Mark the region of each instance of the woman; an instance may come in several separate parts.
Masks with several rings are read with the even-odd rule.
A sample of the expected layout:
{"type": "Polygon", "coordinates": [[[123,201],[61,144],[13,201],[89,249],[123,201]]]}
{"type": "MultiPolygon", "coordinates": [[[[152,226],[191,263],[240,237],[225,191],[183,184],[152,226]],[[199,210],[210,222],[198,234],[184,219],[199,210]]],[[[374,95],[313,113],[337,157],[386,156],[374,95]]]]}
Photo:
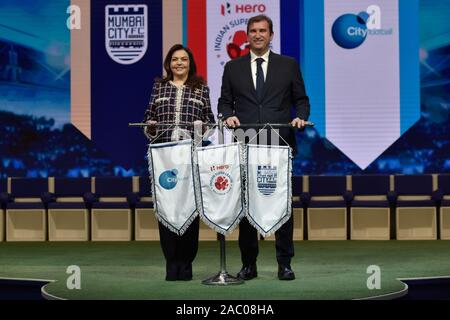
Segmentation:
{"type": "MultiPolygon", "coordinates": [[[[193,137],[194,127],[183,126],[183,124],[201,123],[214,123],[214,117],[210,106],[209,89],[202,78],[198,76],[196,66],[192,52],[181,44],[176,44],[169,51],[164,62],[164,68],[167,75],[161,79],[157,79],[153,87],[151,99],[143,121],[154,126],[147,127],[145,131],[148,138],[158,143],[180,140],[193,137]],[[174,127],[159,127],[154,124],[174,124],[174,127]]],[[[161,245],[166,261],[166,280],[170,281],[177,280],[192,280],[192,263],[197,253],[198,247],[199,225],[198,216],[183,235],[179,236],[172,232],[159,222],[160,239],[161,245]]]]}

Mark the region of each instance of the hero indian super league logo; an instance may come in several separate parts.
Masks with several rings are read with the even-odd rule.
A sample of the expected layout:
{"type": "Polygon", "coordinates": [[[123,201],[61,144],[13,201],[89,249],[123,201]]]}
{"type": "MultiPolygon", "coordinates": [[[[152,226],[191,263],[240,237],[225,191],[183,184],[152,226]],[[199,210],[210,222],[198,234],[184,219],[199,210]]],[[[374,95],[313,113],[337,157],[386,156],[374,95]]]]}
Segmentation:
{"type": "MultiPolygon", "coordinates": [[[[248,19],[249,18],[241,16],[230,20],[227,24],[223,25],[216,35],[214,41],[214,49],[217,53],[216,56],[222,66],[230,59],[232,60],[247,55],[250,51],[250,46],[247,40],[247,35],[246,31],[248,19]]],[[[233,14],[238,15],[257,14],[261,14],[265,13],[267,9],[265,3],[242,3],[232,4],[228,3],[220,5],[221,15],[223,16],[233,14]]]]}
{"type": "Polygon", "coordinates": [[[147,5],[107,5],[105,8],[105,46],[109,56],[116,62],[122,64],[132,64],[140,60],[145,55],[148,44],[147,28],[148,30],[147,5]]]}
{"type": "Polygon", "coordinates": [[[354,49],[362,45],[368,36],[383,36],[392,35],[392,28],[388,29],[381,29],[381,10],[379,6],[375,5],[370,5],[366,11],[361,12],[357,15],[348,13],[337,18],[332,27],[332,37],[337,45],[345,49],[354,49]]]}
{"type": "Polygon", "coordinates": [[[227,194],[231,190],[232,186],[232,179],[231,175],[227,172],[232,167],[229,165],[218,165],[210,167],[210,171],[215,173],[210,177],[210,189],[216,193],[220,195],[227,194]]]}
{"type": "Polygon", "coordinates": [[[265,166],[257,165],[257,188],[263,195],[267,196],[271,196],[275,192],[277,185],[277,166],[265,166]]]}

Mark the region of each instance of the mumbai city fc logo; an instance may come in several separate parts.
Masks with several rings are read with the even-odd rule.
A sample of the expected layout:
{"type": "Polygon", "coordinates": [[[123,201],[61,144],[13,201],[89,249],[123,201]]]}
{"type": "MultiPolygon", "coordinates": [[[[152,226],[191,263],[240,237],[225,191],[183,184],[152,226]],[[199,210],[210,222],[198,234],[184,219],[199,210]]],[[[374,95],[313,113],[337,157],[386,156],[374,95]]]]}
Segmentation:
{"type": "Polygon", "coordinates": [[[223,170],[227,170],[231,167],[228,165],[220,165],[218,166],[213,166],[210,168],[212,172],[216,171],[212,176],[210,180],[210,188],[216,193],[222,195],[226,194],[231,190],[232,186],[232,179],[230,175],[230,174],[223,170]]]}
{"type": "Polygon", "coordinates": [[[257,165],[257,188],[263,195],[267,196],[271,196],[275,192],[277,185],[277,166],[268,166],[270,165],[265,166],[257,165]]]}
{"type": "Polygon", "coordinates": [[[132,64],[140,60],[145,54],[147,49],[148,43],[147,31],[148,27],[147,10],[147,5],[107,5],[105,8],[105,45],[108,55],[116,62],[122,64],[132,64]]]}

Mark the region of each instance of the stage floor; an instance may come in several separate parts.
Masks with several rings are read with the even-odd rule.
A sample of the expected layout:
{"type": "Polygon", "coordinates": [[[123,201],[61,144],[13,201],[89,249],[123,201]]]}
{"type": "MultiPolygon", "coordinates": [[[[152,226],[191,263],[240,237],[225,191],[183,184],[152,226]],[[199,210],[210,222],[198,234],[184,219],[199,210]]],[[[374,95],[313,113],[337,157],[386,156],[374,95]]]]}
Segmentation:
{"type": "MultiPolygon", "coordinates": [[[[225,300],[354,299],[364,298],[401,292],[406,287],[398,278],[438,277],[450,276],[450,241],[301,241],[295,243],[295,256],[291,265],[298,279],[292,281],[278,281],[277,276],[277,265],[275,255],[275,245],[273,241],[260,241],[260,253],[258,259],[258,277],[241,285],[229,286],[202,286],[201,281],[219,272],[219,242],[200,242],[199,252],[193,266],[195,278],[191,281],[168,282],[164,280],[165,262],[158,242],[36,242],[0,242],[0,278],[22,278],[56,280],[43,288],[47,294],[66,299],[122,299],[225,300]],[[81,289],[67,289],[67,282],[75,283],[67,272],[68,266],[79,266],[81,289]],[[380,289],[369,289],[367,284],[377,284],[371,266],[379,267],[380,289]]],[[[236,241],[226,241],[227,271],[234,275],[241,267],[238,245],[236,241]]]]}

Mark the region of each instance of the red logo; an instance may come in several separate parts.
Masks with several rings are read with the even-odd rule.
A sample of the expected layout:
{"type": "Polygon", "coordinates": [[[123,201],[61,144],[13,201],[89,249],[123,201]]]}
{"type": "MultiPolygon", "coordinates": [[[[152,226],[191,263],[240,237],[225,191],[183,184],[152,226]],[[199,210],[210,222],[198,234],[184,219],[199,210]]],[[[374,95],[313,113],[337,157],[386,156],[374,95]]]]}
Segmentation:
{"type": "Polygon", "coordinates": [[[229,184],[229,180],[224,176],[218,176],[215,181],[215,186],[217,190],[222,191],[226,190],[228,188],[229,184]]]}
{"type": "Polygon", "coordinates": [[[224,17],[226,13],[231,14],[231,7],[230,3],[227,2],[225,5],[221,5],[221,13],[224,17]]]}
{"type": "Polygon", "coordinates": [[[232,178],[228,173],[223,171],[219,171],[212,175],[211,179],[210,180],[210,186],[211,190],[218,194],[222,195],[226,194],[231,190],[232,186],[232,178]]]}
{"type": "MultiPolygon", "coordinates": [[[[236,4],[234,7],[234,13],[264,13],[266,10],[266,6],[263,4],[236,4]]],[[[221,4],[221,13],[224,17],[225,15],[226,14],[231,14],[232,12],[231,4],[227,2],[226,3],[225,5],[221,4]]]]}
{"type": "Polygon", "coordinates": [[[228,43],[226,47],[228,55],[229,55],[230,59],[234,59],[248,54],[250,50],[250,46],[248,42],[247,41],[247,35],[245,31],[241,30],[238,30],[234,35],[231,43],[228,43]]]}

